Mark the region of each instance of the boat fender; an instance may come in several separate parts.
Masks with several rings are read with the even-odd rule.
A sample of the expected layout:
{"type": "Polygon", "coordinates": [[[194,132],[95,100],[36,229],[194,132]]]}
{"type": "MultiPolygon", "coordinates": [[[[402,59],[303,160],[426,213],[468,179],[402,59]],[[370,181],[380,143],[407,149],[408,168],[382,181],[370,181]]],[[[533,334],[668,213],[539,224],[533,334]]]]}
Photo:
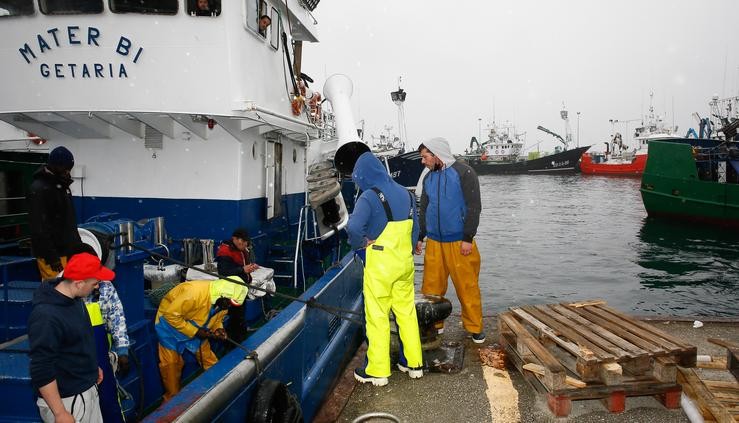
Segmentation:
{"type": "Polygon", "coordinates": [[[303,422],[303,417],[301,408],[299,402],[294,394],[288,390],[287,386],[279,381],[271,379],[265,379],[259,384],[255,393],[252,398],[249,412],[246,421],[254,423],[294,423],[303,422]]]}
{"type": "Polygon", "coordinates": [[[327,180],[315,185],[309,184],[309,201],[311,206],[315,208],[336,197],[341,192],[341,185],[335,180],[327,180]]]}

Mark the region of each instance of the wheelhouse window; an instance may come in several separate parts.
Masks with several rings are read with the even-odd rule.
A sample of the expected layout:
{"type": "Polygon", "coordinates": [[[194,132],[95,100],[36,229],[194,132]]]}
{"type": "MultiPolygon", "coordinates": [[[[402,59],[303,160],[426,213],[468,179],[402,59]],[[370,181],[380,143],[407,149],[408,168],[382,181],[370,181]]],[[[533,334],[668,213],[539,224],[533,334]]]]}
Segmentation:
{"type": "Polygon", "coordinates": [[[103,4],[102,0],[39,0],[39,7],[42,13],[50,15],[62,14],[93,14],[102,13],[103,9],[103,4]]]}
{"type": "Polygon", "coordinates": [[[188,6],[188,13],[192,16],[219,16],[221,12],[221,0],[187,0],[188,6]]]}
{"type": "Polygon", "coordinates": [[[114,13],[130,13],[153,14],[175,15],[178,10],[178,0],[109,0],[109,8],[114,13]]]}
{"type": "Polygon", "coordinates": [[[0,0],[0,17],[31,15],[34,14],[33,0],[0,0]]]}
{"type": "Polygon", "coordinates": [[[270,44],[274,49],[278,49],[279,43],[280,26],[281,24],[279,12],[275,7],[271,8],[271,13],[270,17],[271,19],[271,23],[268,28],[270,35],[270,44]]]}
{"type": "Polygon", "coordinates": [[[257,26],[258,32],[262,37],[266,37],[267,29],[271,23],[271,19],[268,14],[268,6],[265,0],[259,0],[259,12],[257,15],[257,26]]]}

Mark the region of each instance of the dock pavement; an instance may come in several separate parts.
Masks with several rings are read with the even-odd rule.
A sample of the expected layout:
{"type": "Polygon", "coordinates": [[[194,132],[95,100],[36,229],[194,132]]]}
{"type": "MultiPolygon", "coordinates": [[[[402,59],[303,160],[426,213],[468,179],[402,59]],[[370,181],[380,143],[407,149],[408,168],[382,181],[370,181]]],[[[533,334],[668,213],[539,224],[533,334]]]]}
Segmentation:
{"type": "MultiPolygon", "coordinates": [[[[458,374],[426,373],[423,378],[412,380],[395,368],[387,386],[379,387],[354,382],[352,375],[354,367],[363,363],[366,348],[360,348],[352,363],[347,366],[341,380],[329,398],[333,405],[328,413],[320,414],[314,422],[333,421],[349,423],[366,414],[379,412],[390,413],[402,422],[501,422],[505,423],[514,422],[620,422],[667,423],[690,422],[681,409],[667,410],[652,396],[627,398],[625,411],[617,414],[609,413],[599,400],[581,400],[572,402],[572,410],[567,418],[555,418],[547,407],[546,399],[535,391],[511,365],[505,371],[482,365],[477,351],[498,341],[496,316],[485,316],[484,321],[487,337],[485,343],[480,345],[473,343],[461,326],[460,315],[454,314],[448,318],[443,339],[447,341],[462,341],[465,345],[464,367],[458,374]]],[[[739,341],[739,318],[715,319],[703,318],[637,317],[696,346],[699,354],[718,356],[725,355],[725,348],[707,342],[708,337],[739,341]],[[694,328],[692,323],[697,319],[703,323],[702,327],[694,328]]],[[[375,422],[387,422],[392,420],[375,418],[362,421],[375,422]]]]}

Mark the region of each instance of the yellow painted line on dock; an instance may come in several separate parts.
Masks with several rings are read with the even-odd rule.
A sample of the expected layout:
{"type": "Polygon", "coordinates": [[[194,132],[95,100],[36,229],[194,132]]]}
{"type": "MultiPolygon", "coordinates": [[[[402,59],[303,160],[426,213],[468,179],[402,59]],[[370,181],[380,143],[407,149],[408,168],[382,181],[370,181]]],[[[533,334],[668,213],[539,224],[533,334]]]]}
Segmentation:
{"type": "Polygon", "coordinates": [[[483,375],[487,385],[486,394],[489,401],[492,418],[492,422],[497,423],[507,423],[520,422],[521,418],[518,406],[518,393],[512,383],[510,376],[506,370],[499,370],[489,366],[482,366],[483,370],[483,375]]]}

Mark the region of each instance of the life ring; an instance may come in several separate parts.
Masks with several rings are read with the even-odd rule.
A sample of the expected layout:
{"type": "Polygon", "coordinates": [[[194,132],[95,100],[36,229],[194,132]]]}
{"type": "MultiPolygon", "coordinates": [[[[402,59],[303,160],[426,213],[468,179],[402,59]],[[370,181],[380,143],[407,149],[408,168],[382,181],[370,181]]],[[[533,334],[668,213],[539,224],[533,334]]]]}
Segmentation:
{"type": "Polygon", "coordinates": [[[302,115],[301,114],[304,103],[304,99],[302,96],[298,96],[293,99],[291,103],[293,115],[298,116],[302,115]]]}
{"type": "Polygon", "coordinates": [[[484,161],[487,160],[488,157],[486,153],[483,153],[480,158],[480,159],[484,161]]]}
{"type": "Polygon", "coordinates": [[[40,137],[33,133],[27,131],[27,135],[30,141],[31,142],[37,145],[41,145],[46,144],[47,140],[41,137],[40,137]]]}
{"type": "Polygon", "coordinates": [[[286,385],[276,380],[266,379],[259,384],[255,393],[252,398],[252,402],[250,408],[246,421],[256,423],[303,423],[303,416],[300,404],[294,394],[289,391],[286,385]]]}
{"type": "Polygon", "coordinates": [[[313,118],[315,122],[321,119],[321,94],[316,92],[310,97],[308,106],[309,106],[310,114],[313,118]]]}

